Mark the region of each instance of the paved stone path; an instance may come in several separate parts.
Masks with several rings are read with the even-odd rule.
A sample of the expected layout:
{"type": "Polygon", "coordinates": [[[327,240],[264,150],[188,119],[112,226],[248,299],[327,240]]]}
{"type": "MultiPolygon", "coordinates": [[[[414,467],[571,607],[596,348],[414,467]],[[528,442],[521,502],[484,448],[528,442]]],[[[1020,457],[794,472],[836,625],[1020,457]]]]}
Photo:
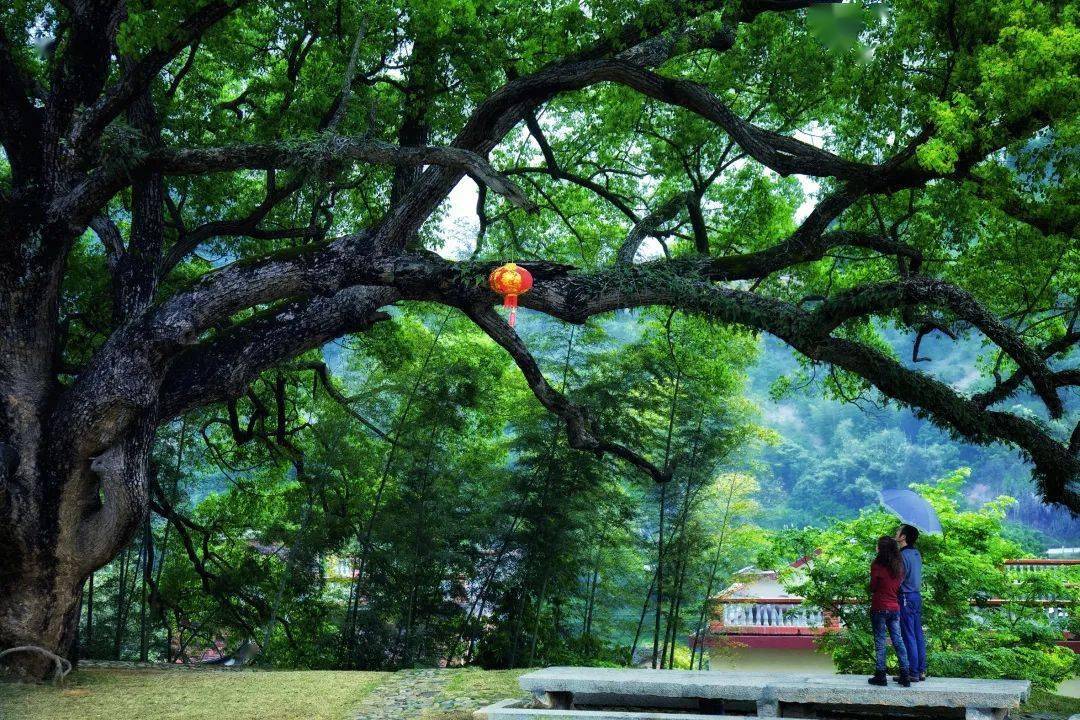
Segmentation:
{"type": "Polygon", "coordinates": [[[469,698],[458,698],[440,701],[440,696],[449,680],[449,674],[435,669],[397,671],[369,694],[361,706],[354,720],[419,720],[428,711],[474,710],[482,706],[483,702],[469,698]]]}

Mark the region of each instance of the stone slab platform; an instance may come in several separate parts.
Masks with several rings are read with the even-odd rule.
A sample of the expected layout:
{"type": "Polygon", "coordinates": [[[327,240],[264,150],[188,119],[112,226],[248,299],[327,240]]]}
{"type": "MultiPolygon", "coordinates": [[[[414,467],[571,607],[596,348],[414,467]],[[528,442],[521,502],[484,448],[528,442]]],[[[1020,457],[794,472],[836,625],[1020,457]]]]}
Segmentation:
{"type": "MultiPolygon", "coordinates": [[[[505,700],[474,712],[474,717],[478,720],[746,720],[746,716],[740,717],[712,714],[683,714],[673,715],[669,713],[656,712],[605,711],[535,709],[522,707],[522,700],[505,700]]],[[[781,720],[777,718],[764,720],[781,720]]]]}
{"type": "Polygon", "coordinates": [[[759,717],[780,717],[782,705],[853,706],[917,709],[958,709],[971,720],[1004,717],[1027,699],[1030,689],[1029,681],[952,678],[932,678],[906,689],[894,683],[885,688],[868,685],[865,676],[720,671],[702,672],[692,671],[554,667],[523,675],[519,681],[522,688],[552,707],[566,709],[575,700],[581,704],[623,704],[638,706],[646,703],[631,701],[654,697],[660,705],[677,706],[683,701],[718,700],[755,703],[759,717]]]}

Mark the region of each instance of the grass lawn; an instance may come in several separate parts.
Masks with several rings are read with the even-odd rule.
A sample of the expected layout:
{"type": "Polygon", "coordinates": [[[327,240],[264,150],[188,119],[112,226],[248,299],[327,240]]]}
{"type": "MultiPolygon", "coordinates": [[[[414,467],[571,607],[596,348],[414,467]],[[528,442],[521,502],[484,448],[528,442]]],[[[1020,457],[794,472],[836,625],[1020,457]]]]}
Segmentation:
{"type": "Polygon", "coordinates": [[[1020,708],[1018,718],[1028,717],[1039,718],[1059,718],[1066,719],[1075,714],[1080,713],[1080,698],[1062,696],[1039,690],[1034,690],[1026,704],[1020,708]]]}
{"type": "Polygon", "coordinates": [[[86,669],[73,673],[63,688],[7,683],[0,683],[0,717],[4,720],[57,720],[64,718],[83,720],[159,720],[163,718],[181,718],[193,720],[342,720],[383,677],[385,673],[318,671],[216,672],[210,671],[86,669]]]}

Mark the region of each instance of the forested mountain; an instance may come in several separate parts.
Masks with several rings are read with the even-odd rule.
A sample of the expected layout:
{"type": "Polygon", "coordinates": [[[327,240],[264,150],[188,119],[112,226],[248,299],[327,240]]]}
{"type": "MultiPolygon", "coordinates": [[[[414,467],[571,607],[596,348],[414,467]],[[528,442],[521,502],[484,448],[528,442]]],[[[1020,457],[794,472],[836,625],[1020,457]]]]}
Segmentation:
{"type": "MultiPolygon", "coordinates": [[[[963,494],[973,506],[1005,494],[1018,500],[1008,513],[1012,524],[1035,532],[1026,538],[1033,550],[1054,545],[1080,546],[1080,522],[1066,508],[1042,502],[1032,484],[1029,467],[1017,452],[999,444],[980,446],[959,440],[931,422],[872,393],[843,398],[830,390],[789,348],[769,336],[761,336],[755,361],[748,365],[745,396],[754,408],[758,423],[775,431],[772,442],[762,443],[746,459],[763,485],[762,493],[770,498],[760,522],[771,527],[822,525],[835,518],[848,517],[877,501],[877,490],[934,481],[963,466],[972,470],[963,494]]],[[[903,364],[925,371],[963,392],[976,392],[985,384],[978,371],[988,348],[977,338],[963,337],[955,341],[938,333],[928,334],[920,343],[919,364],[911,360],[913,335],[882,327],[879,332],[903,364]]],[[[638,340],[642,329],[634,313],[621,313],[602,322],[605,346],[615,352],[638,340]]],[[[556,332],[559,324],[541,315],[529,314],[530,324],[522,332],[534,344],[548,333],[556,332]]],[[[1045,417],[1045,410],[1031,395],[1019,394],[1014,405],[1029,415],[1045,417]]],[[[1065,404],[1071,413],[1078,407],[1077,397],[1065,395],[1065,404]]]]}
{"type": "MultiPolygon", "coordinates": [[[[777,431],[777,442],[762,449],[764,490],[781,502],[772,504],[764,523],[777,527],[786,526],[821,525],[834,518],[847,517],[876,502],[877,490],[933,481],[962,466],[972,470],[963,492],[972,505],[1006,494],[1018,500],[1009,512],[1010,521],[1037,534],[1028,538],[1032,550],[1049,545],[1080,545],[1080,524],[1066,508],[1042,503],[1033,487],[1027,465],[1015,451],[999,444],[984,446],[963,442],[907,409],[885,403],[880,396],[840,398],[823,388],[822,378],[809,373],[783,344],[766,337],[757,363],[749,370],[748,396],[760,410],[762,424],[777,431]]],[[[978,391],[979,373],[974,370],[986,349],[978,340],[969,338],[956,342],[934,333],[923,340],[920,350],[922,368],[962,391],[978,391]]],[[[887,330],[883,334],[897,356],[911,363],[912,336],[887,330]]],[[[1015,405],[1037,417],[1041,407],[1032,399],[1020,397],[1015,405]]],[[[1067,405],[1075,409],[1075,398],[1069,397],[1067,405]]]]}

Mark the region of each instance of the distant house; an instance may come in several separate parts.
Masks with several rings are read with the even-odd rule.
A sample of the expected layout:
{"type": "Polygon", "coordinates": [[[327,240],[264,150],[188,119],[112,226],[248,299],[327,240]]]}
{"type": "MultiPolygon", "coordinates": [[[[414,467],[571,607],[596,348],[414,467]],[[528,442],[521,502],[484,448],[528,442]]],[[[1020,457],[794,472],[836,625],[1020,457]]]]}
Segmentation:
{"type": "MultiPolygon", "coordinates": [[[[706,647],[735,647],[751,649],[796,650],[813,650],[816,637],[836,627],[836,623],[818,610],[803,605],[803,598],[788,592],[780,581],[776,571],[747,567],[736,573],[735,580],[730,586],[712,598],[712,619],[702,640],[706,647]]],[[[813,562],[811,557],[804,557],[791,564],[797,581],[799,573],[813,562]]]]}

